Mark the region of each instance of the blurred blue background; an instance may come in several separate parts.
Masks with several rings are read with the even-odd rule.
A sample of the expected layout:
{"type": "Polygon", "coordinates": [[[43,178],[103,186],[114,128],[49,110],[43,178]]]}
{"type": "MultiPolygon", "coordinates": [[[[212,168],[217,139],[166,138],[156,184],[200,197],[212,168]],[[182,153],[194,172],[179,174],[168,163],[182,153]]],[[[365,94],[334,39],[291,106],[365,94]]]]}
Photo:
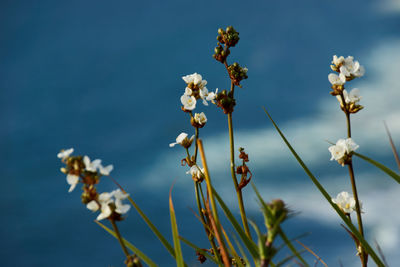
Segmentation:
{"type": "MultiPolygon", "coordinates": [[[[386,120],[397,144],[400,136],[399,108],[400,86],[398,75],[400,71],[400,0],[311,1],[286,0],[282,1],[73,1],[0,1],[0,127],[1,167],[0,207],[2,211],[0,229],[2,266],[123,266],[124,256],[117,242],[92,221],[97,217],[80,204],[80,188],[69,194],[64,175],[58,170],[62,165],[55,155],[63,148],[75,147],[75,154],[86,154],[93,158],[101,158],[105,164],[114,164],[113,177],[120,182],[167,237],[171,237],[167,202],[169,189],[176,178],[173,196],[181,235],[196,240],[199,246],[208,247],[199,223],[190,210],[195,208],[192,179],[179,162],[185,155],[180,147],[168,148],[182,130],[193,134],[188,118],[180,109],[180,97],[186,88],[181,76],[198,72],[208,81],[208,90],[229,89],[229,80],[223,66],[212,58],[218,28],[233,25],[240,33],[240,43],[231,50],[230,62],[236,61],[249,69],[249,79],[242,82],[244,88],[236,90],[237,106],[233,115],[237,146],[245,147],[250,156],[250,166],[255,184],[259,186],[265,199],[283,198],[298,215],[284,224],[291,237],[307,232],[312,233],[302,240],[330,265],[358,266],[352,241],[341,227],[340,222],[299,167],[272,128],[261,107],[267,108],[312,169],[333,196],[344,190],[351,191],[345,168],[331,161],[326,140],[334,141],[345,136],[345,122],[336,100],[329,95],[330,87],[327,76],[331,71],[329,67],[333,55],[354,56],[366,69],[366,76],[349,84],[360,89],[366,109],[354,116],[353,135],[362,153],[373,156],[396,169],[381,121],[386,120]]],[[[395,265],[400,259],[396,249],[400,244],[399,187],[385,175],[356,159],[356,173],[365,210],[364,217],[368,239],[381,245],[389,264],[395,265]]],[[[206,112],[208,123],[201,131],[215,184],[234,210],[237,206],[229,173],[227,123],[225,115],[213,105],[205,107],[199,102],[197,110],[206,112]]],[[[120,224],[123,235],[162,266],[174,266],[174,262],[141,220],[135,211],[131,209],[126,220],[120,224]]],[[[262,226],[262,219],[252,191],[249,186],[244,192],[249,216],[262,226]]],[[[185,258],[190,266],[199,266],[191,249],[185,248],[185,258]]],[[[101,190],[112,190],[116,187],[105,178],[100,186],[101,190]]],[[[314,258],[307,254],[307,259],[312,263],[314,258]]]]}

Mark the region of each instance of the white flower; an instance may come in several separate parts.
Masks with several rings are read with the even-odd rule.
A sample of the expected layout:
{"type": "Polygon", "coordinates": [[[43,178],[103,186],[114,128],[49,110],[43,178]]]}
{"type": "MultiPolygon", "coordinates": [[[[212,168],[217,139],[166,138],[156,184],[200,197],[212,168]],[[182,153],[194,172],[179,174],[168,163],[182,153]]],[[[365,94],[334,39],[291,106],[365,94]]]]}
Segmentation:
{"type": "Polygon", "coordinates": [[[176,142],[169,144],[170,147],[174,147],[175,145],[179,144],[185,147],[186,146],[188,146],[189,147],[191,143],[192,143],[194,139],[194,134],[189,140],[187,133],[182,132],[181,135],[180,133],[176,139],[176,142]]]}
{"type": "MultiPolygon", "coordinates": [[[[97,220],[101,220],[107,218],[112,214],[112,210],[110,206],[110,204],[114,203],[115,207],[115,212],[116,212],[120,214],[124,214],[128,212],[130,208],[130,204],[122,204],[122,200],[126,199],[129,195],[130,194],[124,193],[119,189],[111,192],[112,193],[105,192],[99,195],[98,200],[100,202],[101,208],[101,213],[98,215],[97,220]]],[[[98,205],[93,204],[92,201],[88,203],[87,207],[88,209],[96,211],[98,209],[98,205]]]]}
{"type": "Polygon", "coordinates": [[[208,94],[208,89],[205,87],[202,88],[202,90],[201,88],[199,93],[204,105],[208,106],[208,104],[206,100],[209,93],[208,94]]]}
{"type": "Polygon", "coordinates": [[[112,213],[111,207],[109,206],[110,202],[106,203],[101,203],[101,213],[97,216],[96,220],[98,220],[99,221],[109,217],[112,213]]]}
{"type": "Polygon", "coordinates": [[[344,161],[345,157],[349,155],[359,147],[351,138],[346,138],[348,139],[339,139],[336,143],[335,145],[329,147],[328,150],[329,150],[331,154],[331,159],[329,160],[335,160],[337,161],[344,166],[344,161]]]}
{"type": "Polygon", "coordinates": [[[195,109],[196,105],[196,100],[194,96],[190,96],[185,94],[183,95],[182,95],[180,99],[182,104],[183,105],[185,110],[191,110],[195,109]]]}
{"type": "Polygon", "coordinates": [[[67,179],[67,182],[70,186],[69,190],[68,191],[68,192],[72,192],[76,186],[79,182],[79,176],[72,174],[67,174],[66,181],[67,179]]]}
{"type": "Polygon", "coordinates": [[[184,96],[185,95],[191,96],[192,94],[192,89],[191,89],[188,87],[186,87],[185,90],[184,96]]]}
{"type": "Polygon", "coordinates": [[[346,82],[346,78],[344,74],[340,73],[339,75],[332,73],[331,72],[328,76],[328,78],[329,82],[333,85],[342,85],[346,82]]]}
{"type": "Polygon", "coordinates": [[[100,221],[101,220],[109,217],[112,213],[112,211],[109,205],[109,204],[113,202],[112,196],[113,195],[107,192],[104,192],[99,195],[98,200],[101,206],[101,212],[96,219],[96,220],[100,221]]]}
{"type": "Polygon", "coordinates": [[[116,209],[115,211],[120,214],[124,214],[128,212],[130,209],[130,205],[128,204],[122,204],[122,200],[128,198],[129,194],[125,193],[124,193],[119,189],[115,190],[112,193],[115,198],[115,203],[116,209]]]}
{"type": "MultiPolygon", "coordinates": [[[[355,88],[351,90],[349,94],[346,90],[343,90],[343,96],[347,104],[352,103],[356,103],[360,101],[362,97],[360,96],[360,92],[358,88],[355,88]]],[[[339,95],[336,96],[339,102],[343,105],[341,96],[339,95]]]]}
{"type": "Polygon", "coordinates": [[[207,83],[207,81],[206,80],[202,80],[202,76],[200,74],[194,73],[193,74],[184,76],[181,78],[188,84],[193,83],[194,85],[198,85],[198,86],[200,89],[204,87],[207,83]]]}
{"type": "Polygon", "coordinates": [[[329,160],[338,160],[342,159],[345,155],[346,151],[344,144],[344,139],[339,139],[336,144],[337,145],[330,146],[328,149],[331,154],[331,159],[329,160]]]}
{"type": "Polygon", "coordinates": [[[204,173],[204,168],[199,168],[199,167],[195,165],[191,167],[189,171],[185,172],[195,178],[200,179],[202,178],[202,173],[204,173]]]}
{"type": "Polygon", "coordinates": [[[108,176],[113,169],[113,165],[109,165],[105,167],[100,164],[99,166],[99,170],[102,175],[108,176]]]}
{"type": "Polygon", "coordinates": [[[356,210],[356,204],[355,200],[353,196],[350,196],[348,192],[342,191],[344,192],[339,193],[336,198],[333,198],[332,201],[334,203],[346,213],[351,213],[351,212],[356,210]]]}
{"type": "Polygon", "coordinates": [[[351,138],[347,138],[345,141],[345,148],[347,153],[349,154],[359,148],[359,144],[358,146],[351,138]]]}
{"type": "Polygon", "coordinates": [[[177,144],[182,144],[183,141],[187,138],[188,134],[183,132],[181,134],[180,133],[176,139],[176,142],[172,143],[169,144],[170,147],[174,147],[177,144]]]}
{"type": "Polygon", "coordinates": [[[89,202],[86,206],[88,209],[94,212],[98,210],[100,208],[98,204],[95,200],[93,200],[89,202]]]}
{"type": "Polygon", "coordinates": [[[63,160],[67,158],[73,153],[74,149],[73,148],[69,148],[71,149],[61,150],[57,155],[57,157],[62,159],[63,160]]]}
{"type": "Polygon", "coordinates": [[[99,159],[97,159],[91,162],[89,157],[85,155],[83,159],[84,165],[85,163],[85,169],[88,171],[92,172],[96,172],[99,167],[101,164],[101,160],[99,159]]]}
{"type": "Polygon", "coordinates": [[[337,57],[337,55],[335,55],[333,56],[332,65],[333,63],[336,67],[337,66],[343,63],[344,62],[344,58],[343,56],[337,57]]]}
{"type": "Polygon", "coordinates": [[[354,61],[354,57],[350,56],[349,55],[346,59],[345,57],[343,64],[340,68],[340,73],[343,73],[346,77],[350,77],[352,76],[356,77],[360,77],[364,75],[365,71],[364,67],[360,65],[361,64],[357,61],[354,61]]]}
{"type": "Polygon", "coordinates": [[[195,113],[194,117],[194,121],[198,124],[200,125],[204,125],[207,121],[207,119],[204,113],[205,112],[200,112],[202,113],[195,113]]]}
{"type": "Polygon", "coordinates": [[[218,91],[218,87],[215,92],[216,93],[212,92],[208,93],[207,97],[206,98],[207,101],[212,101],[214,104],[214,101],[216,98],[218,91]]]}

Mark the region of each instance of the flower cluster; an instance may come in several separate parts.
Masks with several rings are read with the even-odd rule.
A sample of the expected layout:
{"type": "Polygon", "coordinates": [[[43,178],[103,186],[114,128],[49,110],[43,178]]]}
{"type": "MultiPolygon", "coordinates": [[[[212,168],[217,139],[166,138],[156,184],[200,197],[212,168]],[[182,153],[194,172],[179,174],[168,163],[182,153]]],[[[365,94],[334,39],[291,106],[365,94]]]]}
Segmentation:
{"type": "Polygon", "coordinates": [[[339,139],[336,143],[336,144],[329,147],[328,150],[330,151],[331,155],[331,160],[335,160],[340,164],[343,166],[349,163],[351,159],[352,154],[359,146],[350,138],[346,138],[348,139],[339,139]]]}
{"type": "Polygon", "coordinates": [[[194,74],[183,76],[182,79],[186,82],[187,86],[184,93],[180,99],[183,106],[182,109],[188,112],[193,110],[196,108],[196,104],[198,99],[202,99],[204,105],[208,105],[208,101],[212,101],[215,97],[215,93],[210,93],[206,87],[207,81],[202,79],[202,75],[195,73],[194,74]]]}
{"type": "Polygon", "coordinates": [[[100,209],[102,213],[96,218],[99,220],[112,217],[115,220],[122,220],[121,215],[126,213],[130,207],[129,205],[123,205],[121,201],[129,196],[123,193],[119,190],[116,190],[110,193],[105,192],[100,194],[97,191],[95,185],[98,184],[102,176],[108,176],[113,169],[113,165],[103,166],[100,159],[90,160],[89,156],[72,156],[74,149],[72,148],[62,151],[56,155],[67,165],[60,170],[67,175],[67,182],[70,186],[68,192],[72,192],[78,183],[83,183],[83,192],[81,198],[83,202],[89,210],[96,211],[100,209]]]}
{"type": "MultiPolygon", "coordinates": [[[[344,192],[339,193],[336,198],[332,198],[332,202],[336,204],[344,213],[349,214],[353,211],[356,211],[356,202],[353,196],[350,196],[348,192],[342,191],[344,192]]],[[[360,201],[360,208],[362,203],[360,201]]]]}
{"type": "Polygon", "coordinates": [[[229,74],[232,81],[235,85],[240,87],[240,84],[241,80],[246,79],[248,78],[247,74],[248,70],[246,67],[242,67],[236,62],[234,63],[228,67],[229,74]]]}
{"type": "MultiPolygon", "coordinates": [[[[354,61],[354,57],[350,56],[346,58],[342,56],[338,57],[334,54],[331,67],[332,70],[337,72],[339,74],[331,73],[328,75],[328,79],[332,86],[333,92],[332,90],[331,94],[337,96],[343,110],[344,109],[350,111],[350,113],[355,113],[361,109],[363,107],[355,104],[360,100],[359,96],[356,101],[352,101],[351,99],[346,99],[345,95],[350,95],[344,89],[344,84],[349,81],[363,76],[365,72],[364,66],[363,68],[358,61],[354,61]],[[346,100],[344,101],[350,107],[345,106],[342,99],[346,100]]],[[[358,88],[356,93],[359,93],[358,88]]],[[[349,93],[351,94],[354,89],[349,93]]]]}

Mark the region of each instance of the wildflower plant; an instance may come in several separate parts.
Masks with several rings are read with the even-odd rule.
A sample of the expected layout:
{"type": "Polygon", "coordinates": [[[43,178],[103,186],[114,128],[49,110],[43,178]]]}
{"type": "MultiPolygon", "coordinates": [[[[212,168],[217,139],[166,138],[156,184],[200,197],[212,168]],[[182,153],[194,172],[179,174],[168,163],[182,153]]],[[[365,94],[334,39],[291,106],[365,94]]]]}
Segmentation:
{"type": "MultiPolygon", "coordinates": [[[[236,62],[229,65],[231,50],[240,41],[239,34],[231,25],[224,30],[219,28],[217,38],[217,45],[214,50],[213,58],[224,65],[228,82],[227,89],[208,91],[208,84],[201,74],[195,73],[182,76],[184,83],[180,91],[180,108],[186,118],[186,123],[192,126],[192,133],[181,132],[169,146],[175,149],[183,149],[181,164],[193,181],[197,210],[196,215],[199,221],[198,227],[202,229],[208,240],[207,244],[196,244],[186,239],[179,233],[172,197],[170,190],[169,205],[173,244],[170,243],[128,194],[110,175],[114,165],[103,166],[100,159],[91,160],[87,155],[73,156],[74,149],[62,150],[57,156],[66,165],[60,169],[65,174],[69,187],[68,192],[73,191],[78,184],[82,184],[81,200],[88,210],[97,213],[96,223],[112,235],[118,240],[125,255],[125,264],[130,267],[141,266],[143,262],[149,266],[158,266],[146,254],[122,237],[116,223],[124,220],[131,207],[135,209],[176,262],[178,266],[187,266],[182,253],[181,242],[194,249],[194,255],[201,264],[208,260],[219,266],[280,266],[286,263],[297,263],[301,266],[310,266],[301,254],[306,250],[314,254],[308,247],[296,240],[305,250],[299,250],[285,234],[283,223],[294,215],[282,199],[275,199],[269,202],[264,201],[255,184],[251,183],[260,206],[265,228],[261,228],[246,216],[246,208],[243,198],[244,189],[255,179],[250,169],[250,157],[242,147],[235,151],[234,142],[234,129],[232,119],[234,108],[239,101],[235,95],[235,87],[242,88],[244,80],[248,78],[248,69],[236,62]],[[240,223],[213,186],[211,175],[212,170],[208,168],[206,155],[200,135],[200,129],[207,126],[208,119],[204,111],[199,111],[199,100],[205,107],[214,105],[226,115],[228,127],[227,141],[230,148],[230,160],[225,164],[230,170],[233,184],[231,188],[236,194],[240,217],[240,223]],[[104,176],[109,177],[119,188],[110,192],[98,192],[96,186],[102,181],[104,176]],[[286,246],[292,254],[284,259],[277,257],[279,250],[286,246]],[[108,220],[112,226],[112,230],[100,221],[108,220]],[[238,157],[240,163],[236,162],[235,153],[238,157]],[[221,220],[221,210],[225,220],[221,220]],[[234,229],[228,233],[227,227],[234,229]]],[[[345,88],[349,82],[364,75],[365,71],[363,66],[351,56],[346,58],[334,55],[331,68],[335,72],[327,76],[333,90],[329,93],[337,98],[340,108],[345,114],[348,137],[340,139],[328,149],[331,154],[331,159],[348,168],[352,194],[344,191],[333,198],[311,172],[286,138],[268,112],[265,110],[277,131],[290,150],[322,195],[341,218],[347,231],[355,242],[357,254],[360,258],[361,266],[367,266],[369,257],[379,266],[385,266],[384,262],[365,239],[362,217],[362,205],[358,195],[353,165],[353,157],[357,156],[376,166],[400,183],[400,176],[382,164],[356,152],[359,147],[351,137],[351,116],[364,108],[359,103],[361,99],[360,90],[355,88],[348,92],[345,88]],[[356,213],[357,227],[353,224],[351,215],[356,213]]],[[[318,261],[326,265],[321,258],[317,257],[318,261]]]]}

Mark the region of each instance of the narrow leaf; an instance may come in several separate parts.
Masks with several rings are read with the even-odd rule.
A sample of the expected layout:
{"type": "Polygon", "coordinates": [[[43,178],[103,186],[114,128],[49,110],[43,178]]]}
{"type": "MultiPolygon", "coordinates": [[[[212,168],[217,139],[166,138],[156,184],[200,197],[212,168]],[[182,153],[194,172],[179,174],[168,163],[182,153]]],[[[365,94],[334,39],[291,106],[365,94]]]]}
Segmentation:
{"type": "Polygon", "coordinates": [[[376,167],[380,169],[391,177],[396,181],[399,183],[400,183],[400,176],[395,172],[384,165],[361,154],[354,152],[352,154],[368,162],[376,167]]]}
{"type": "MultiPolygon", "coordinates": [[[[152,267],[156,267],[157,265],[149,258],[142,252],[132,244],[130,242],[123,238],[123,241],[126,247],[127,247],[141,259],[149,266],[152,267]]],[[[114,231],[109,228],[100,222],[98,221],[94,221],[115,238],[117,239],[117,236],[114,231]]]]}
{"type": "Polygon", "coordinates": [[[184,265],[183,257],[181,249],[178,231],[175,213],[171,195],[172,187],[171,187],[169,195],[169,208],[170,212],[171,224],[173,238],[176,260],[177,267],[183,267],[184,265]]]}
{"type": "Polygon", "coordinates": [[[397,164],[400,171],[400,160],[399,155],[393,141],[389,130],[387,125],[385,121],[384,120],[384,125],[387,133],[392,150],[393,153],[397,164]]]}
{"type": "Polygon", "coordinates": [[[332,207],[338,214],[348,227],[354,234],[359,240],[363,247],[379,267],[383,267],[384,265],[380,258],[379,258],[375,252],[364,238],[357,229],[336,204],[333,203],[329,194],[328,193],[319,182],[315,176],[311,172],[302,160],[288,141],[277,125],[264,107],[264,110],[281,137],[296,159],[317,188],[329,203],[332,207]]]}
{"type": "Polygon", "coordinates": [[[226,216],[233,226],[248,250],[253,257],[254,258],[259,258],[259,255],[257,245],[250,239],[248,237],[240,225],[232,214],[227,206],[219,195],[213,187],[213,193],[215,197],[219,203],[226,216]]]}
{"type": "Polygon", "coordinates": [[[249,220],[250,225],[251,224],[255,231],[257,235],[258,239],[258,246],[259,250],[260,258],[261,261],[266,259],[267,258],[266,251],[266,245],[265,247],[266,238],[261,232],[259,228],[253,221],[249,220]]]}

